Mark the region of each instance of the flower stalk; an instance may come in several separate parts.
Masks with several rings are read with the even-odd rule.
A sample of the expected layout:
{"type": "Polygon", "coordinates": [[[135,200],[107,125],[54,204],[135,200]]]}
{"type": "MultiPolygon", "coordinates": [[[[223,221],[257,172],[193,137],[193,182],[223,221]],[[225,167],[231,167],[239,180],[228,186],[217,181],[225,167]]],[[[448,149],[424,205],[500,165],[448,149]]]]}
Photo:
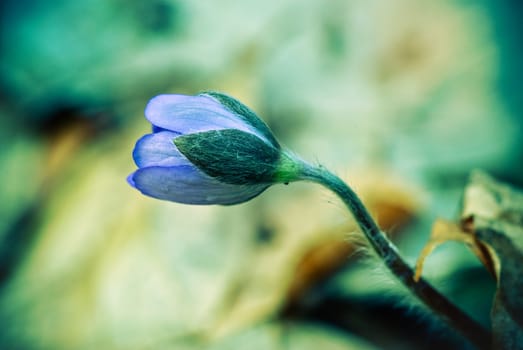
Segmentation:
{"type": "Polygon", "coordinates": [[[491,337],[490,332],[458,308],[422,278],[415,282],[413,269],[408,265],[400,255],[396,247],[379,228],[356,193],[342,180],[322,166],[315,167],[314,166],[303,167],[302,180],[307,180],[321,185],[332,191],[341,199],[351,212],[358,225],[379,257],[393,274],[416,296],[430,309],[443,319],[479,349],[489,349],[491,344],[491,337]]]}

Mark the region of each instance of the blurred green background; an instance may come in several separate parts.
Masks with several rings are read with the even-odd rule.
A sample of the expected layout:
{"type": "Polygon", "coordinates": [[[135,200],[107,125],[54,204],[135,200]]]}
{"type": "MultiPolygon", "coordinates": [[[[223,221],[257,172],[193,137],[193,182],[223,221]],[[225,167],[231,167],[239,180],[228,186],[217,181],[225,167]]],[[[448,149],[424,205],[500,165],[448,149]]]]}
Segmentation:
{"type": "MultiPolygon", "coordinates": [[[[197,207],[157,201],[143,196],[124,181],[134,167],[131,154],[136,139],[150,130],[142,112],[149,98],[160,93],[193,93],[211,89],[230,93],[251,107],[270,125],[281,142],[307,159],[320,161],[356,186],[385,229],[389,230],[409,261],[414,262],[436,217],[453,218],[457,215],[461,193],[469,172],[477,167],[516,185],[523,186],[523,98],[520,86],[523,79],[522,5],[516,0],[263,1],[115,0],[68,1],[4,0],[0,5],[0,347],[7,349],[278,349],[463,348],[466,344],[411,301],[404,290],[372,259],[355,259],[352,253],[361,250],[350,234],[356,231],[351,219],[335,198],[312,185],[277,186],[247,204],[231,207],[197,207]]],[[[494,282],[473,255],[462,246],[449,244],[438,249],[426,264],[425,276],[487,327],[494,282]]]]}

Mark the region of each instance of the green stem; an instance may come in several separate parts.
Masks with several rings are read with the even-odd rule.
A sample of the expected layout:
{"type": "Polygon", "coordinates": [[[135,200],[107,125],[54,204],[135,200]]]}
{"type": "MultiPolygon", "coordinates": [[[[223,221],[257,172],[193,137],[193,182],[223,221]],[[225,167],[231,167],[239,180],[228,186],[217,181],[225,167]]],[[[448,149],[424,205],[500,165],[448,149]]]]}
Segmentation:
{"type": "Polygon", "coordinates": [[[311,181],[324,186],[334,192],[344,202],[351,212],[359,226],[380,258],[393,274],[415,295],[427,306],[466,338],[479,349],[489,349],[491,344],[491,333],[450,302],[446,297],[441,294],[422,278],[417,281],[414,280],[414,272],[411,268],[403,259],[395,246],[379,228],[356,193],[344,182],[340,178],[321,166],[317,167],[305,166],[302,170],[301,179],[311,181]]]}

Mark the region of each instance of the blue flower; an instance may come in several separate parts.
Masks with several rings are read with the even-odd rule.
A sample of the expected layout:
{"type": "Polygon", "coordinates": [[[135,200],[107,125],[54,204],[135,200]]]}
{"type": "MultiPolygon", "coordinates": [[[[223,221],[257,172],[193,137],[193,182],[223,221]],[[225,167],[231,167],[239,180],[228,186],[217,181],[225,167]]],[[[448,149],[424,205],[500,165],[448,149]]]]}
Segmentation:
{"type": "Polygon", "coordinates": [[[144,194],[155,198],[188,204],[235,204],[244,202],[258,195],[275,182],[290,182],[294,177],[289,173],[293,168],[288,153],[283,151],[266,124],[249,109],[238,101],[226,95],[214,92],[208,92],[196,96],[176,95],[159,95],[150,100],[145,110],[145,116],[152,123],[153,133],[145,135],[137,141],[133,153],[134,160],[139,169],[130,175],[127,180],[130,184],[144,194]]]}

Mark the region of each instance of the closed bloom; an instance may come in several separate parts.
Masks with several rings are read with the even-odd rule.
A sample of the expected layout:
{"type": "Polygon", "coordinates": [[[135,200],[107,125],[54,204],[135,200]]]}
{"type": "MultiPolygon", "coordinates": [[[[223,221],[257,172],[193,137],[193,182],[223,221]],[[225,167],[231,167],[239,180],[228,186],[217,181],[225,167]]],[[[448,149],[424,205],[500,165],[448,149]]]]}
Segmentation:
{"type": "Polygon", "coordinates": [[[159,95],[150,100],[145,110],[145,115],[152,125],[153,133],[145,135],[137,141],[133,153],[134,160],[139,169],[130,175],[127,180],[134,187],[144,194],[155,198],[188,204],[235,204],[244,202],[258,195],[275,182],[288,182],[296,179],[295,170],[296,164],[288,153],[283,151],[266,124],[244,105],[229,96],[214,92],[208,92],[196,96],[176,95],[159,95]]]}

